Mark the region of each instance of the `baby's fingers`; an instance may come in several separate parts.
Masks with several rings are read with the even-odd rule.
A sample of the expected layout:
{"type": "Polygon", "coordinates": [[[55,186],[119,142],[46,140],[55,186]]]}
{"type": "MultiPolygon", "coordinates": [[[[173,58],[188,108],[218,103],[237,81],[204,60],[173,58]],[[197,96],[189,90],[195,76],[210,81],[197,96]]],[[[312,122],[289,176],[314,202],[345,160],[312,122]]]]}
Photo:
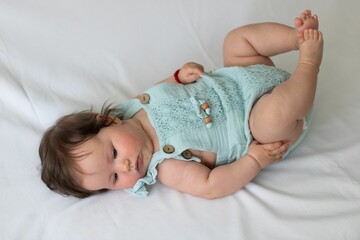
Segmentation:
{"type": "Polygon", "coordinates": [[[195,66],[190,70],[190,72],[192,75],[197,77],[197,79],[201,77],[199,76],[202,76],[204,72],[204,70],[203,66],[199,65],[195,66]]]}
{"type": "Polygon", "coordinates": [[[196,73],[201,74],[204,72],[204,67],[200,64],[193,62],[189,62],[187,63],[183,66],[183,69],[188,72],[196,73]]]}
{"type": "Polygon", "coordinates": [[[270,152],[275,150],[281,147],[284,143],[281,141],[277,142],[270,143],[264,144],[263,143],[263,147],[267,150],[270,151],[270,152]]]}
{"type": "Polygon", "coordinates": [[[204,69],[202,65],[192,62],[188,62],[190,63],[186,63],[181,69],[179,73],[179,77],[182,82],[183,83],[188,84],[186,83],[191,83],[197,80],[201,77],[204,72],[204,69]]]}
{"type": "Polygon", "coordinates": [[[278,156],[282,156],[288,149],[290,145],[290,142],[288,141],[286,142],[281,143],[283,142],[281,142],[279,146],[279,142],[272,146],[274,148],[269,148],[268,150],[270,155],[275,157],[278,156]]]}

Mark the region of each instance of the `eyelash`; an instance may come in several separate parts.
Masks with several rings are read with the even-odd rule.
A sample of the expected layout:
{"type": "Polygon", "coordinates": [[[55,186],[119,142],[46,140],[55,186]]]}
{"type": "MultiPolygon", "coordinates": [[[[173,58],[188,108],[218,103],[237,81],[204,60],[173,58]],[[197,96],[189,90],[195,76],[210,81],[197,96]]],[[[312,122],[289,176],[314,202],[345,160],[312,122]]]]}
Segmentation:
{"type": "Polygon", "coordinates": [[[117,156],[117,151],[114,147],[112,153],[113,158],[116,158],[117,156]]]}
{"type": "MultiPolygon", "coordinates": [[[[112,154],[113,158],[115,159],[116,158],[118,154],[116,149],[113,147],[112,154]]],[[[116,173],[114,173],[114,182],[115,184],[118,180],[118,174],[116,173]]]]}
{"type": "Polygon", "coordinates": [[[118,174],[116,172],[114,175],[114,183],[116,183],[118,179],[118,174]]]}

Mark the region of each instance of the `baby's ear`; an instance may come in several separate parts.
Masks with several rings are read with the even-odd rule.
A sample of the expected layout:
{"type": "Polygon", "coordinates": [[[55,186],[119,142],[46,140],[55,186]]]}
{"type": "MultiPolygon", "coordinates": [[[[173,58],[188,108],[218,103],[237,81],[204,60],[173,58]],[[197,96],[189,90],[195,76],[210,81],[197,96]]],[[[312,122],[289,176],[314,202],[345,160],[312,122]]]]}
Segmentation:
{"type": "MultiPolygon", "coordinates": [[[[110,125],[115,122],[115,118],[116,117],[112,116],[109,115],[105,121],[106,126],[107,125],[110,125]]],[[[104,121],[104,119],[106,116],[100,114],[96,116],[96,120],[100,122],[103,121],[104,121]]]]}

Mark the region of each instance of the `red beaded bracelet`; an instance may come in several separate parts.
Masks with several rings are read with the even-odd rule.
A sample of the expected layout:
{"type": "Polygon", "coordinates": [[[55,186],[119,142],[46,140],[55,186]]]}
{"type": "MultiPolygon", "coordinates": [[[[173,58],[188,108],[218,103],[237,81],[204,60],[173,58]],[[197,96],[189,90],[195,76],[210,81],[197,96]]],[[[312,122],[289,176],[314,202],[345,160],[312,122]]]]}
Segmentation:
{"type": "Polygon", "coordinates": [[[179,68],[176,72],[175,70],[174,77],[177,83],[182,84],[182,83],[179,78],[178,76],[180,71],[180,70],[179,68]]]}

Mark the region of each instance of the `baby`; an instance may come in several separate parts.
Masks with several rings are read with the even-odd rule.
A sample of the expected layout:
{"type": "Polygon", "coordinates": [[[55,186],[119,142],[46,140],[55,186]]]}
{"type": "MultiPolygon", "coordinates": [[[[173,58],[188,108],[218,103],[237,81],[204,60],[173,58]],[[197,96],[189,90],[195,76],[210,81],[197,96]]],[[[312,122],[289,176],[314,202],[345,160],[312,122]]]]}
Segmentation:
{"type": "Polygon", "coordinates": [[[323,41],[322,34],[318,29],[318,17],[307,10],[295,19],[295,28],[275,23],[262,23],[243,26],[233,30],[226,37],[224,43],[224,67],[211,73],[204,73],[203,67],[196,63],[187,63],[172,76],[162,81],[139,96],[113,108],[104,107],[100,114],[87,111],[72,114],[62,117],[44,135],[40,145],[39,152],[42,164],[42,179],[49,188],[63,194],[82,198],[108,190],[124,189],[136,195],[147,195],[146,185],[154,184],[158,180],[164,184],[179,191],[208,199],[220,198],[238,191],[254,178],[263,168],[281,159],[299,144],[307,131],[306,124],[311,118],[311,111],[316,92],[317,78],[322,58],[323,41]],[[291,74],[275,67],[269,57],[298,49],[300,53],[297,69],[291,74]]]}

